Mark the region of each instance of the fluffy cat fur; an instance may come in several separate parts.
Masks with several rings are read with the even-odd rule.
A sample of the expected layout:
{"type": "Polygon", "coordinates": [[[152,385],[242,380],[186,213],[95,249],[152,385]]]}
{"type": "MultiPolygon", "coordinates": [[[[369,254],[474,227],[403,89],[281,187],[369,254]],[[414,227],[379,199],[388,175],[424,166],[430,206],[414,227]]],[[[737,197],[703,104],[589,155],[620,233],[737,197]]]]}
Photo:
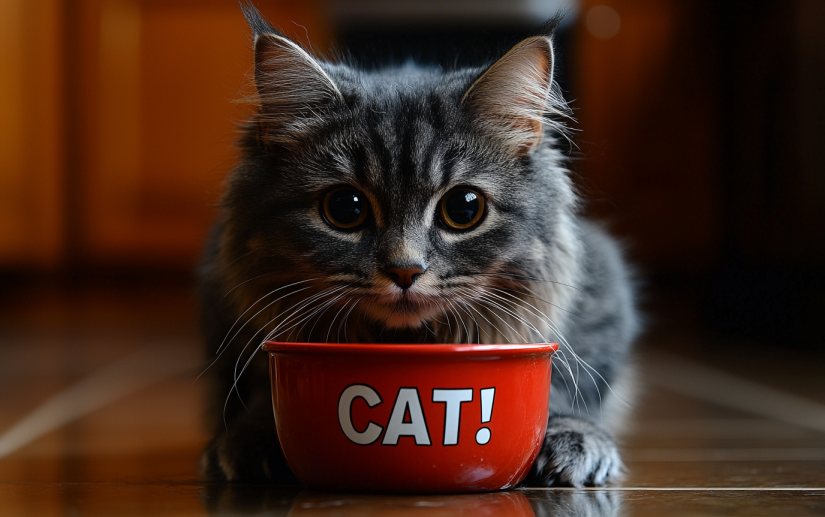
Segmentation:
{"type": "Polygon", "coordinates": [[[579,216],[579,202],[556,144],[566,107],[553,82],[552,27],[521,42],[488,67],[444,71],[407,65],[370,72],[319,60],[269,26],[250,5],[243,11],[254,33],[256,114],[243,128],[241,160],[228,179],[220,214],[208,243],[201,269],[201,305],[212,379],[210,416],[215,434],[203,453],[201,468],[207,478],[232,481],[293,481],[274,433],[266,354],[256,352],[265,339],[301,341],[456,343],[560,342],[561,350],[554,358],[550,419],[543,447],[525,483],[532,485],[601,485],[616,478],[622,466],[613,437],[603,426],[602,410],[617,401],[609,386],[619,376],[638,327],[631,282],[617,245],[598,227],[579,216]],[[367,198],[371,210],[365,223],[354,232],[337,229],[323,219],[319,206],[325,193],[342,184],[358,190],[367,198]],[[455,231],[438,222],[437,202],[455,186],[471,187],[486,198],[484,220],[467,231],[455,231]],[[395,267],[424,271],[404,289],[387,269],[395,267]]]}

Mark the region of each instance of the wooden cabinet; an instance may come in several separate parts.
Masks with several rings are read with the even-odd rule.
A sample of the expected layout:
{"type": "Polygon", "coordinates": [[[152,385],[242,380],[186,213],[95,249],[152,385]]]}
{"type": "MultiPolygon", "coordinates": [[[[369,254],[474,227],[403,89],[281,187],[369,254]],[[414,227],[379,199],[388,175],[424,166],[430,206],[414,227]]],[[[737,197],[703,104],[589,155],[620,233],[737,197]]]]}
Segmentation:
{"type": "MultiPolygon", "coordinates": [[[[219,0],[84,0],[76,13],[79,64],[76,77],[79,109],[75,111],[78,133],[69,136],[80,150],[74,171],[81,186],[76,199],[79,251],[84,262],[173,266],[191,264],[196,259],[218,202],[223,178],[234,164],[236,127],[250,108],[242,102],[252,69],[250,32],[236,3],[219,0]]],[[[284,4],[262,4],[262,12],[275,23],[293,29],[292,20],[306,26],[315,46],[328,40],[328,33],[311,2],[297,9],[284,4]]]]}
{"type": "Polygon", "coordinates": [[[65,246],[64,208],[63,113],[63,69],[61,60],[62,28],[62,4],[57,0],[7,0],[0,3],[0,266],[21,266],[41,268],[57,267],[61,263],[65,246]]]}
{"type": "MultiPolygon", "coordinates": [[[[235,162],[234,140],[237,126],[250,108],[241,101],[251,74],[251,35],[236,2],[221,0],[84,0],[63,3],[55,0],[18,0],[2,3],[1,29],[3,70],[15,70],[14,74],[0,74],[3,110],[0,185],[0,265],[59,265],[67,263],[84,266],[189,267],[197,258],[220,195],[222,180],[235,162]]],[[[271,22],[302,41],[308,34],[316,48],[327,49],[330,34],[317,2],[259,2],[261,11],[271,22]]]]}

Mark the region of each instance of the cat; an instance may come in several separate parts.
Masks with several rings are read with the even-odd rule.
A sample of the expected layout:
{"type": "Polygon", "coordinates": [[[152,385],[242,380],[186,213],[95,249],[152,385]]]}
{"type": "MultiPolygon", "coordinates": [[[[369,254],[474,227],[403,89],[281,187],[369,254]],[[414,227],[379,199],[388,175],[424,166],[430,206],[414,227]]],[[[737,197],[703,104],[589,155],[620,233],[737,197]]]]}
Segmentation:
{"type": "Polygon", "coordinates": [[[558,145],[568,110],[553,80],[553,22],[519,43],[487,67],[447,70],[407,65],[368,71],[347,64],[321,61],[272,28],[250,4],[241,6],[254,35],[255,114],[242,128],[240,162],[230,174],[200,270],[201,317],[212,364],[207,371],[212,380],[209,411],[215,435],[203,452],[200,471],[209,480],[295,482],[276,439],[269,388],[267,357],[257,349],[264,340],[323,342],[506,343],[559,341],[561,349],[554,357],[550,418],[541,451],[524,483],[536,486],[597,486],[616,480],[623,468],[615,441],[604,425],[603,408],[622,403],[610,388],[627,372],[626,357],[639,329],[632,277],[617,244],[600,227],[580,216],[580,203],[558,145]]]}

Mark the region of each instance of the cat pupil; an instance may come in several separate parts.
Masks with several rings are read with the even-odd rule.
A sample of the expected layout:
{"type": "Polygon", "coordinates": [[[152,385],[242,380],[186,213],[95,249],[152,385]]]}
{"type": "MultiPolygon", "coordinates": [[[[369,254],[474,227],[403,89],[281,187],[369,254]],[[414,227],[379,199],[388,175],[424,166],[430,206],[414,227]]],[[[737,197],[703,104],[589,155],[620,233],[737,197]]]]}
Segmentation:
{"type": "Polygon", "coordinates": [[[459,225],[465,225],[470,223],[474,220],[480,209],[480,203],[476,194],[468,191],[457,191],[448,198],[446,205],[447,213],[452,220],[459,225]]]}
{"type": "Polygon", "coordinates": [[[337,222],[346,225],[355,223],[359,218],[363,210],[363,205],[358,195],[351,191],[345,190],[341,190],[333,193],[328,202],[329,212],[333,219],[337,222]]]}

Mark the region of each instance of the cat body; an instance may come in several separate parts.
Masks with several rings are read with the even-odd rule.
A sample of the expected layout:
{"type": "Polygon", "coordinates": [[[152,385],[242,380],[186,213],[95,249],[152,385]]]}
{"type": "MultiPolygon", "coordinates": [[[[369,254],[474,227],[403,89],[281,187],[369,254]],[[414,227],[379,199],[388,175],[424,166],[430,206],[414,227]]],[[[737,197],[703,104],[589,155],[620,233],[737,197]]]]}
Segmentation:
{"type": "Polygon", "coordinates": [[[527,482],[536,485],[600,485],[618,476],[621,464],[614,441],[601,424],[603,411],[616,398],[608,387],[623,373],[626,355],[638,328],[630,279],[616,244],[598,227],[578,215],[578,200],[555,142],[561,129],[555,117],[566,109],[552,82],[552,42],[546,34],[527,38],[489,67],[449,71],[407,66],[369,72],[317,60],[266,24],[252,7],[243,9],[255,34],[256,117],[243,128],[242,159],[229,178],[219,217],[208,243],[201,271],[201,306],[208,351],[218,353],[208,371],[212,379],[211,410],[215,436],[204,452],[201,469],[207,477],[232,481],[293,479],[274,432],[266,356],[258,350],[263,341],[478,343],[560,342],[554,361],[550,419],[544,445],[527,482]]]}

